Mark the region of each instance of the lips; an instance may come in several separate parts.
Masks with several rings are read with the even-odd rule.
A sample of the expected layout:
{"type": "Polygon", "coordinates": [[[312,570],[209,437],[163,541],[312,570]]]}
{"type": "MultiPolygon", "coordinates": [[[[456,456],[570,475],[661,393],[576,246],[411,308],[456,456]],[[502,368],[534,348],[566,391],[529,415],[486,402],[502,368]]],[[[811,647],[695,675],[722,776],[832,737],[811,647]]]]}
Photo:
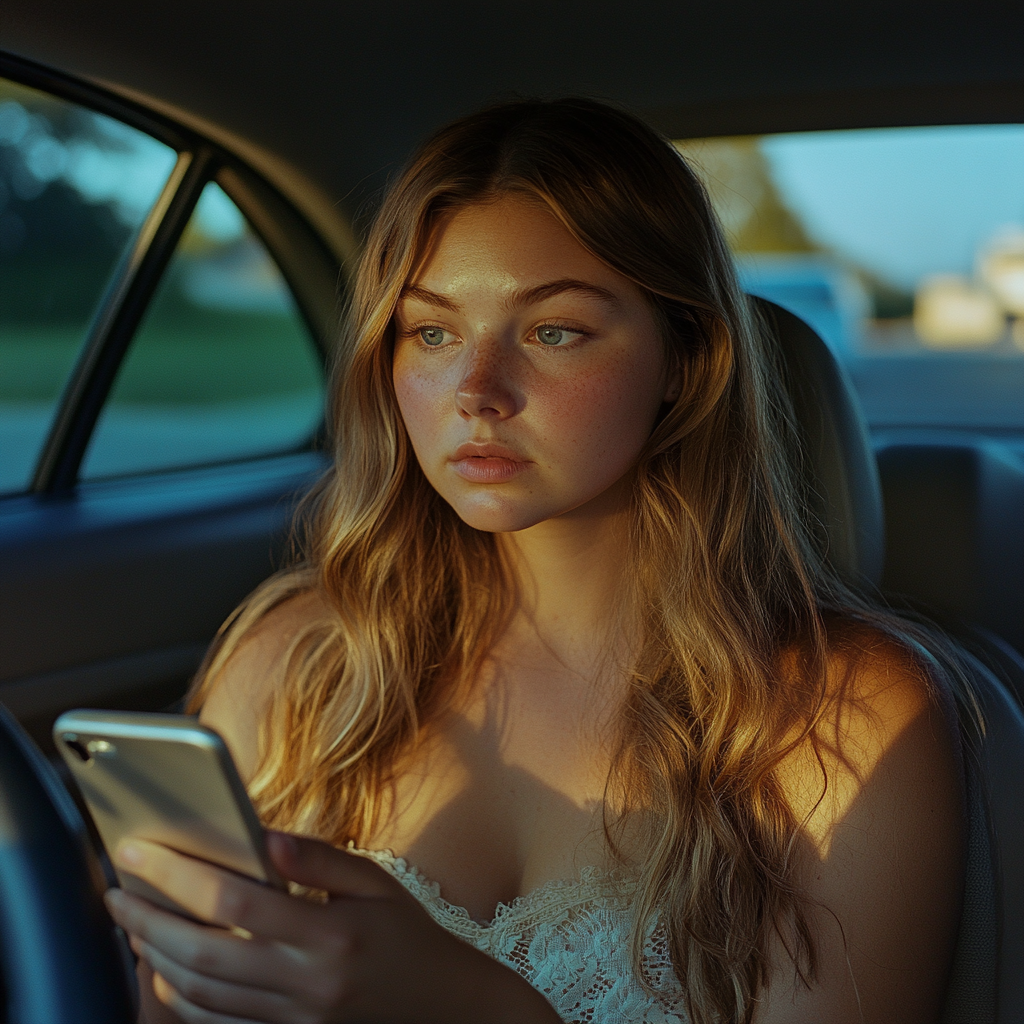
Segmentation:
{"type": "Polygon", "coordinates": [[[498,458],[516,462],[524,462],[529,461],[503,445],[489,442],[484,443],[474,442],[467,442],[460,446],[455,452],[450,461],[456,462],[469,458],[498,458]]]}
{"type": "Polygon", "coordinates": [[[528,467],[531,463],[516,452],[502,445],[490,442],[484,443],[469,442],[459,446],[449,460],[456,473],[468,481],[484,483],[499,483],[512,479],[528,467]]]}

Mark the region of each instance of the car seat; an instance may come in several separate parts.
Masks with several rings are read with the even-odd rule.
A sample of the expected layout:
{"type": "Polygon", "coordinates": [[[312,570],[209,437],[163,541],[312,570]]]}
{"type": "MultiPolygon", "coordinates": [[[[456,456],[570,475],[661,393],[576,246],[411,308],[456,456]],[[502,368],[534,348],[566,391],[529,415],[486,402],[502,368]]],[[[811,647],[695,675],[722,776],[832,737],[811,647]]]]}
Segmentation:
{"type": "MultiPolygon", "coordinates": [[[[1020,1024],[1024,1019],[1024,786],[1024,715],[1005,687],[973,653],[963,652],[984,720],[984,730],[967,760],[968,846],[964,900],[959,933],[942,1019],[943,1024],[1020,1024]]],[[[803,434],[807,491],[830,563],[851,583],[871,591],[879,585],[884,559],[884,518],[876,462],[852,387],[829,349],[809,326],[792,314],[765,299],[752,300],[778,342],[777,356],[788,382],[799,430],[803,434]]],[[[1005,672],[1012,673],[1013,663],[1002,662],[1005,672]]]]}
{"type": "Polygon", "coordinates": [[[978,647],[979,654],[1024,704],[1024,581],[1024,462],[1001,440],[936,433],[920,443],[908,444],[897,435],[884,436],[875,446],[883,489],[888,553],[881,583],[882,590],[926,612],[943,625],[948,625],[969,649],[978,647]]]}

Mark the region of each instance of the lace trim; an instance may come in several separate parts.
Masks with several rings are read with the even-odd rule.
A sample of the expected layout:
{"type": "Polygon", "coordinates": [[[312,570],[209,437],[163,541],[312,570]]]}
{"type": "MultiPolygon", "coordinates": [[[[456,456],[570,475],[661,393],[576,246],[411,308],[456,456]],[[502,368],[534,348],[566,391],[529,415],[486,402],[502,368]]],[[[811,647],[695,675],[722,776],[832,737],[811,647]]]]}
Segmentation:
{"type": "Polygon", "coordinates": [[[562,1019],[571,1024],[687,1024],[681,989],[672,969],[666,931],[659,925],[650,930],[644,949],[644,972],[653,994],[643,987],[636,977],[630,960],[628,939],[632,920],[631,906],[634,883],[629,877],[590,866],[583,868],[578,879],[551,880],[509,903],[498,903],[491,922],[474,921],[467,909],[442,898],[439,884],[390,851],[364,850],[349,844],[350,851],[373,860],[399,880],[438,924],[468,943],[513,968],[547,997],[562,1019]]]}
{"type": "Polygon", "coordinates": [[[628,910],[633,887],[632,881],[619,871],[602,871],[596,866],[584,866],[578,880],[568,879],[550,880],[508,903],[498,903],[492,921],[481,921],[472,917],[466,908],[452,903],[441,896],[439,884],[389,850],[364,850],[349,844],[350,852],[372,859],[397,878],[421,903],[437,907],[455,926],[476,934],[514,923],[521,928],[531,927],[535,922],[597,900],[613,904],[620,910],[628,910]]]}

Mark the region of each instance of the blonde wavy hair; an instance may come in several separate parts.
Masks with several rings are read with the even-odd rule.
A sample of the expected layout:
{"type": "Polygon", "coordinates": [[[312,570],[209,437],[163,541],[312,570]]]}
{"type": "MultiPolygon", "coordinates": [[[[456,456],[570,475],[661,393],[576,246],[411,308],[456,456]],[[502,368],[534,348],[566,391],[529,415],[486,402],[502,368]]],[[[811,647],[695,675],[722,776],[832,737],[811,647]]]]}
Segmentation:
{"type": "MultiPolygon", "coordinates": [[[[607,803],[643,822],[632,952],[641,978],[643,940],[656,914],[665,922],[673,962],[694,1022],[749,1021],[772,966],[769,947],[777,935],[805,982],[815,975],[814,941],[790,865],[797,831],[775,771],[795,746],[816,735],[829,701],[825,668],[837,642],[831,623],[860,619],[912,644],[921,632],[860,600],[828,567],[813,525],[804,521],[798,438],[771,348],[737,281],[729,253],[701,183],[674,149],[636,118],[600,103],[574,99],[509,103],[463,118],[427,140],[389,191],[364,247],[345,323],[333,393],[334,465],[304,505],[296,562],[264,583],[224,625],[190,693],[189,710],[197,711],[226,661],[269,610],[297,593],[319,592],[325,609],[293,636],[260,733],[259,764],[249,790],[266,826],[316,835],[339,845],[371,835],[395,768],[426,723],[476,671],[508,621],[516,594],[496,537],[467,527],[427,483],[411,450],[395,397],[391,373],[394,309],[439,218],[459,208],[514,194],[543,203],[587,250],[643,289],[659,319],[668,357],[682,372],[683,393],[657,424],[635,468],[628,603],[640,623],[640,641],[631,665],[607,803]]],[[[605,830],[614,851],[614,821],[605,830]]]]}

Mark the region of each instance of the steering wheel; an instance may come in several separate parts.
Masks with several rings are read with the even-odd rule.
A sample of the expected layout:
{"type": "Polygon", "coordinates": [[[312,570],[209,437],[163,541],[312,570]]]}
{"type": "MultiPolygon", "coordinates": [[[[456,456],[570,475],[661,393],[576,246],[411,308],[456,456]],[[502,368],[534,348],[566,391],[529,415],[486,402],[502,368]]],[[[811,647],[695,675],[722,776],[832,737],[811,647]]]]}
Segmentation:
{"type": "Polygon", "coordinates": [[[0,960],[7,1024],[133,1024],[135,1017],[131,958],[102,902],[104,875],[80,814],[53,767],[7,709],[0,704],[0,960]]]}

